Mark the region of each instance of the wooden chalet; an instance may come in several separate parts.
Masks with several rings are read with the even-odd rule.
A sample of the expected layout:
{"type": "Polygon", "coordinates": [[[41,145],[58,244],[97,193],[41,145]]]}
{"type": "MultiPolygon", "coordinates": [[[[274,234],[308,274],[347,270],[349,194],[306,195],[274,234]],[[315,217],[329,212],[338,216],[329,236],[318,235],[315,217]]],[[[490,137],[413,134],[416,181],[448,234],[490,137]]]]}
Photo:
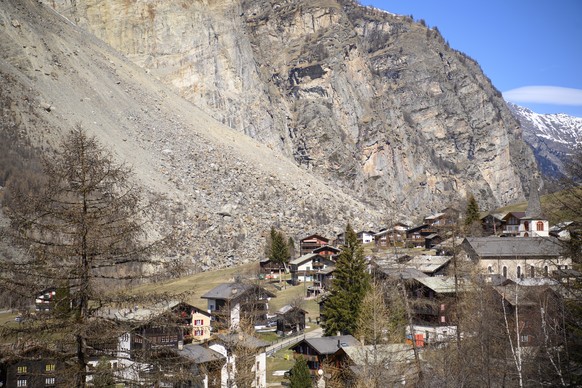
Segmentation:
{"type": "Polygon", "coordinates": [[[303,332],[305,328],[305,319],[307,311],[296,306],[289,305],[285,305],[280,309],[276,312],[277,320],[277,332],[287,335],[290,334],[303,332]]]}
{"type": "Polygon", "coordinates": [[[226,357],[226,365],[222,368],[221,383],[218,387],[231,387],[235,386],[236,377],[238,373],[248,375],[248,381],[243,385],[246,387],[267,387],[266,378],[267,369],[266,366],[266,349],[269,343],[252,336],[241,333],[235,333],[231,334],[218,334],[211,339],[208,343],[208,347],[226,357]]]}
{"type": "Polygon", "coordinates": [[[321,294],[330,289],[333,278],[333,274],[335,270],[335,266],[330,265],[325,268],[320,269],[314,273],[313,284],[307,288],[307,297],[316,296],[321,294]]]}
{"type": "Polygon", "coordinates": [[[296,285],[302,282],[312,281],[317,272],[331,266],[335,266],[335,261],[315,253],[310,253],[293,260],[290,262],[291,284],[296,285]]]}
{"type": "MultiPolygon", "coordinates": [[[[307,362],[308,367],[312,376],[317,376],[318,370],[322,368],[323,364],[342,347],[351,346],[357,346],[361,344],[352,335],[343,335],[341,336],[333,336],[314,338],[305,338],[297,344],[291,347],[295,358],[303,357],[307,362]]],[[[340,367],[339,363],[335,366],[340,367]]]]}
{"type": "Polygon", "coordinates": [[[429,250],[434,248],[443,241],[443,239],[439,234],[435,233],[428,234],[430,235],[425,236],[425,241],[424,245],[425,249],[429,250]]]}
{"type": "Polygon", "coordinates": [[[177,350],[177,354],[184,360],[183,364],[191,365],[192,374],[198,378],[194,381],[182,381],[180,386],[195,387],[220,388],[222,379],[222,370],[226,362],[226,356],[206,346],[197,344],[187,344],[182,348],[177,350]]]}
{"type": "Polygon", "coordinates": [[[376,246],[381,247],[400,246],[404,246],[406,238],[406,232],[409,226],[401,222],[395,224],[391,227],[382,229],[378,232],[374,234],[374,242],[376,246]]]}
{"type": "Polygon", "coordinates": [[[424,218],[424,223],[437,230],[445,229],[449,229],[457,226],[459,222],[461,215],[460,211],[452,207],[447,207],[440,212],[431,215],[424,218]]]}
{"type": "Polygon", "coordinates": [[[241,320],[248,320],[257,325],[267,323],[268,301],[276,295],[255,284],[239,283],[225,283],[216,287],[204,294],[201,298],[208,300],[208,310],[211,314],[213,319],[212,324],[217,329],[228,329],[237,328],[241,320]]]}
{"type": "Polygon", "coordinates": [[[452,259],[452,256],[439,256],[421,255],[419,256],[415,256],[405,263],[403,265],[408,268],[412,268],[416,269],[429,276],[441,276],[445,274],[452,259]]]}
{"type": "Polygon", "coordinates": [[[527,347],[536,347],[545,345],[560,346],[563,342],[563,333],[561,324],[547,325],[550,322],[560,322],[562,299],[550,286],[525,286],[509,281],[502,285],[490,287],[495,300],[501,300],[502,304],[498,304],[496,316],[501,321],[499,326],[504,326],[504,320],[507,319],[510,332],[515,344],[519,338],[520,346],[527,347]],[[519,329],[516,330],[516,319],[519,319],[519,329]],[[544,321],[546,325],[546,330],[544,333],[544,321]]]}
{"type": "Polygon", "coordinates": [[[300,256],[313,252],[313,250],[326,245],[329,245],[329,239],[317,234],[312,234],[300,240],[300,256]]]}
{"type": "Polygon", "coordinates": [[[484,236],[496,235],[495,236],[499,235],[503,233],[504,229],[505,222],[503,218],[506,214],[496,213],[490,213],[480,218],[484,236]]]}
{"type": "MultiPolygon", "coordinates": [[[[269,258],[266,258],[259,261],[259,273],[264,275],[270,275],[279,276],[279,272],[284,273],[286,270],[284,263],[276,263],[272,262],[269,258]]],[[[265,277],[271,277],[267,276],[265,277]]]]}
{"type": "Polygon", "coordinates": [[[338,256],[340,252],[341,254],[341,249],[333,246],[327,245],[319,247],[313,250],[313,253],[315,253],[321,256],[329,258],[332,260],[336,260],[337,254],[338,256]]]}
{"type": "Polygon", "coordinates": [[[69,382],[65,381],[66,374],[62,371],[72,365],[66,365],[63,360],[64,356],[55,351],[46,349],[39,346],[32,346],[19,353],[0,358],[0,387],[49,387],[66,386],[69,382]]]}
{"type": "Polygon", "coordinates": [[[502,225],[503,229],[502,234],[504,236],[519,236],[519,228],[521,223],[521,219],[527,214],[524,212],[509,212],[502,217],[502,225]]]}

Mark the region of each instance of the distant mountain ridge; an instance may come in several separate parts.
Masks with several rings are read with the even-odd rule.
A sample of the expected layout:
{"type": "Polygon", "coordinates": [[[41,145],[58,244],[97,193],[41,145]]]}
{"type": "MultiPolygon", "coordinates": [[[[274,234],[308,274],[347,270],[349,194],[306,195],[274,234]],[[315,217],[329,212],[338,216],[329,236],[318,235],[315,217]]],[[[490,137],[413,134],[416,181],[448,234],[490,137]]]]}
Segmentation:
{"type": "Polygon", "coordinates": [[[519,121],[523,129],[523,136],[525,141],[533,150],[539,166],[540,170],[544,177],[551,179],[555,179],[567,175],[566,166],[570,157],[582,143],[582,118],[571,116],[564,114],[542,114],[536,113],[527,108],[516,105],[512,103],[508,103],[508,107],[514,115],[519,121]]]}

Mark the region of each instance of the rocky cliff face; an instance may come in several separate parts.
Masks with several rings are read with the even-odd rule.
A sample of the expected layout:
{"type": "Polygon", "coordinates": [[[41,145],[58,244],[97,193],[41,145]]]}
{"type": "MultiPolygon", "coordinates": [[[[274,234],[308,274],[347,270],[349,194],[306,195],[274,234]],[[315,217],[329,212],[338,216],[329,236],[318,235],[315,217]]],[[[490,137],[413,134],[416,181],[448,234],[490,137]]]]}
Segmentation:
{"type": "Polygon", "coordinates": [[[526,108],[518,106],[514,104],[508,103],[510,110],[520,122],[524,132],[524,140],[532,148],[538,163],[541,172],[545,178],[550,180],[568,176],[567,167],[573,154],[579,152],[579,148],[582,143],[582,118],[574,117],[563,114],[538,114],[526,108]]]}
{"type": "MultiPolygon", "coordinates": [[[[173,85],[182,95],[221,122],[256,139],[337,187],[363,200],[385,207],[388,212],[405,216],[437,210],[472,192],[479,199],[481,207],[501,205],[523,197],[536,166],[532,153],[522,140],[519,124],[509,112],[500,95],[473,60],[449,47],[438,31],[413,22],[409,18],[363,7],[350,0],[294,1],[243,0],[198,1],[51,0],[51,5],[71,20],[95,34],[167,84],[173,85]]],[[[293,176],[298,186],[303,183],[293,176]]]]}
{"type": "MultiPolygon", "coordinates": [[[[79,123],[99,139],[118,161],[127,163],[133,168],[136,182],[150,195],[167,197],[166,208],[159,216],[159,222],[176,229],[181,235],[167,259],[178,259],[193,268],[221,267],[243,262],[255,261],[263,256],[264,237],[272,226],[280,228],[296,240],[316,231],[331,238],[350,221],[357,228],[372,228],[386,223],[387,217],[373,205],[362,203],[299,167],[292,161],[245,135],[221,124],[162,84],[112,48],[35,0],[5,0],[0,7],[0,77],[2,84],[0,90],[1,138],[17,144],[31,144],[38,155],[50,152],[64,133],[79,123]]],[[[4,158],[0,158],[0,171],[4,172],[4,158]]],[[[0,228],[3,221],[0,208],[0,228]]]]}

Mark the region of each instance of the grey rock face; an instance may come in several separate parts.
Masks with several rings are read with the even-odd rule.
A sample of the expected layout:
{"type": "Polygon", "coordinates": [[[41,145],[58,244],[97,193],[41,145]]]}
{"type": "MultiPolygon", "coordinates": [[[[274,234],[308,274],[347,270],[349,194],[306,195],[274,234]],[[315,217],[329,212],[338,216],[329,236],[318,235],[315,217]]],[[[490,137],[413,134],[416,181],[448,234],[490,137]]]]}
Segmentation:
{"type": "MultiPolygon", "coordinates": [[[[35,154],[47,153],[58,144],[61,136],[79,123],[98,139],[117,161],[126,163],[133,168],[136,183],[143,187],[147,195],[165,197],[165,206],[157,216],[155,226],[162,230],[172,227],[180,235],[166,259],[179,261],[189,270],[223,267],[256,260],[262,257],[265,237],[271,226],[279,227],[296,240],[316,231],[331,238],[350,221],[357,229],[386,223],[386,217],[376,206],[365,204],[297,166],[294,162],[255,140],[220,123],[180,96],[102,41],[59,16],[46,6],[35,1],[7,0],[0,6],[0,25],[7,27],[0,29],[0,52],[4,53],[0,66],[0,115],[4,118],[0,123],[5,139],[21,145],[31,144],[35,154]],[[14,18],[19,19],[19,27],[12,27],[9,21],[14,18]]],[[[0,209],[0,229],[5,220],[0,209]]]]}
{"type": "Polygon", "coordinates": [[[532,153],[522,140],[519,124],[509,113],[500,95],[473,60],[449,47],[436,29],[429,29],[404,17],[360,6],[349,0],[321,2],[301,1],[235,0],[189,2],[128,3],[120,0],[104,2],[94,0],[76,1],[55,0],[55,8],[122,52],[165,82],[174,85],[182,95],[223,123],[258,140],[354,195],[399,210],[404,214],[441,208],[473,192],[483,207],[504,204],[523,197],[536,166],[532,153]]]}

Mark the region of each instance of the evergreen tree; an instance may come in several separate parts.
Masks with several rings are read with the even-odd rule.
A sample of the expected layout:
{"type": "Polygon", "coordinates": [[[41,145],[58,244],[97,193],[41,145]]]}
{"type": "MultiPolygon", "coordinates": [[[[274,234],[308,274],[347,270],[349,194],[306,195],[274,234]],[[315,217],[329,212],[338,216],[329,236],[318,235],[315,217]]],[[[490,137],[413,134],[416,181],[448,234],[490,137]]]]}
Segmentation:
{"type": "Polygon", "coordinates": [[[296,361],[290,372],[290,388],[307,388],[312,387],[313,384],[309,369],[306,361],[303,357],[299,357],[296,361]]]}
{"type": "Polygon", "coordinates": [[[278,231],[272,226],[270,233],[269,240],[267,243],[268,256],[270,260],[274,263],[281,264],[285,264],[289,261],[290,257],[289,250],[286,239],[283,233],[278,231]]]}
{"type": "Polygon", "coordinates": [[[472,194],[469,197],[466,211],[465,220],[465,225],[469,226],[473,224],[475,222],[480,220],[480,212],[478,204],[476,200],[472,194]]]}
{"type": "Polygon", "coordinates": [[[345,239],[345,243],[337,261],[330,293],[324,307],[325,323],[324,328],[326,336],[336,335],[339,331],[342,334],[354,334],[357,327],[358,317],[360,313],[362,302],[370,286],[370,277],[368,272],[361,245],[358,240],[356,234],[349,224],[346,226],[345,239]]]}

